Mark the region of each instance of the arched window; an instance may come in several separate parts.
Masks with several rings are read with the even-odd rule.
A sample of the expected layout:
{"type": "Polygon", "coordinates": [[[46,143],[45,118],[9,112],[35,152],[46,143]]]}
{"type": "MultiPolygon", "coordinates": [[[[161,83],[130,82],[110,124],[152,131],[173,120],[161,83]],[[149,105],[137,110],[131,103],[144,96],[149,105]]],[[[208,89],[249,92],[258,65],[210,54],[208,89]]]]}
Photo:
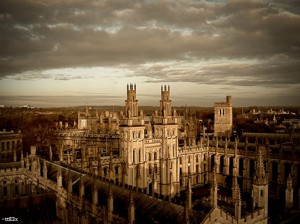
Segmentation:
{"type": "Polygon", "coordinates": [[[157,152],[154,152],[154,160],[157,160],[157,152]]]}
{"type": "Polygon", "coordinates": [[[142,153],[140,148],[139,150],[139,161],[137,162],[142,162],[142,153]]]}
{"type": "Polygon", "coordinates": [[[153,174],[152,173],[152,167],[153,166],[149,165],[149,175],[153,174]]]}
{"type": "Polygon", "coordinates": [[[152,159],[152,155],[153,154],[149,153],[149,161],[153,160],[152,159]]]}
{"type": "Polygon", "coordinates": [[[173,145],[173,157],[175,157],[175,145],[173,145]]]}
{"type": "Polygon", "coordinates": [[[132,151],[132,157],[133,155],[132,159],[133,157],[133,163],[135,163],[135,150],[132,151]]]}

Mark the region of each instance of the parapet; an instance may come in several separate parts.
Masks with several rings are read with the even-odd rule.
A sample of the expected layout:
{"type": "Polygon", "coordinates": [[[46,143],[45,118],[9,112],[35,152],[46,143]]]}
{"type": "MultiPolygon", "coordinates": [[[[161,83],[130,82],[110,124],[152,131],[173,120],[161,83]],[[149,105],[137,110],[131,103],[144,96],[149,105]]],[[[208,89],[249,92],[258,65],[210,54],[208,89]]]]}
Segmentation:
{"type": "Polygon", "coordinates": [[[226,96],[226,102],[217,102],[213,105],[216,107],[232,107],[232,97],[230,96],[226,96]]]}

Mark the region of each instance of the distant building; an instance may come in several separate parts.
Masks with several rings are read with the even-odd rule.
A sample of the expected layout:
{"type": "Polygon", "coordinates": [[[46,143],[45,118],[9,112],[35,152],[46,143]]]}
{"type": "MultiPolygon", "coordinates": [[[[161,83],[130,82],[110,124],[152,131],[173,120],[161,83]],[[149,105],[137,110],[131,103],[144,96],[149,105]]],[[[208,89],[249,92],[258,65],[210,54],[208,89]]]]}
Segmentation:
{"type": "Polygon", "coordinates": [[[214,108],[214,135],[217,136],[231,136],[232,132],[232,98],[231,96],[227,96],[226,98],[226,102],[219,102],[215,103],[214,108]]]}
{"type": "Polygon", "coordinates": [[[15,133],[12,131],[8,131],[2,130],[4,131],[0,131],[0,162],[10,162],[17,161],[17,157],[19,157],[21,152],[22,146],[22,134],[20,133],[15,133]]]}

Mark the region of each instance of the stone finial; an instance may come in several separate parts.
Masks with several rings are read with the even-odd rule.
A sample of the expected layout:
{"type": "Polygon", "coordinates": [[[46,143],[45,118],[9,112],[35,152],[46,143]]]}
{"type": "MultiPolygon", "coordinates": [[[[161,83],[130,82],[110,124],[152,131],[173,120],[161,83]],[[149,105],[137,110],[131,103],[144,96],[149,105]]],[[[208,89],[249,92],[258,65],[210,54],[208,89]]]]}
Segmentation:
{"type": "Polygon", "coordinates": [[[218,189],[216,175],[216,167],[214,166],[213,168],[212,179],[210,193],[210,202],[213,207],[217,206],[217,191],[218,189]]]}
{"type": "Polygon", "coordinates": [[[20,157],[21,168],[24,168],[24,161],[23,150],[21,150],[21,159],[20,157]]]}
{"type": "Polygon", "coordinates": [[[98,203],[98,192],[97,188],[95,184],[93,184],[93,190],[92,201],[94,205],[97,205],[98,203]]]}
{"type": "Polygon", "coordinates": [[[46,161],[44,158],[43,163],[43,176],[46,180],[47,178],[47,168],[46,161]]]}
{"type": "Polygon", "coordinates": [[[49,151],[49,157],[51,163],[52,161],[52,155],[53,157],[52,148],[50,144],[49,151]]]}
{"type": "Polygon", "coordinates": [[[135,210],[134,203],[133,194],[131,190],[130,193],[130,198],[128,210],[128,216],[129,224],[134,224],[135,222],[135,210]]]}
{"type": "Polygon", "coordinates": [[[185,204],[186,209],[190,211],[192,208],[192,192],[191,181],[191,177],[188,177],[187,187],[186,192],[186,206],[185,204]]]}
{"type": "Polygon", "coordinates": [[[26,159],[26,169],[29,170],[30,169],[29,158],[28,154],[27,152],[26,159]]]}
{"type": "Polygon", "coordinates": [[[62,187],[62,174],[61,167],[59,164],[57,172],[57,187],[62,187]]]}
{"type": "Polygon", "coordinates": [[[109,184],[108,199],[108,210],[109,212],[113,212],[113,197],[112,188],[111,184],[109,184]]]}

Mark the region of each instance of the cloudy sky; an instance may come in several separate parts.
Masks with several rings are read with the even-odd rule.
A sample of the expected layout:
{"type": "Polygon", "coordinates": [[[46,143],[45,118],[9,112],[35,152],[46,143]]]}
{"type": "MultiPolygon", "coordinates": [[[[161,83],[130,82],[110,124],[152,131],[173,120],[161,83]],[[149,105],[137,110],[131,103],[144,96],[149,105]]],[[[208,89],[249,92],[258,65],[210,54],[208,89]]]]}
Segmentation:
{"type": "Polygon", "coordinates": [[[213,106],[215,101],[224,101],[226,95],[231,95],[235,106],[264,105],[300,105],[300,0],[234,0],[230,1],[218,0],[159,0],[155,1],[127,0],[88,1],[84,0],[0,0],[0,104],[17,105],[28,104],[36,106],[103,105],[124,105],[127,83],[136,83],[138,99],[141,105],[159,105],[160,91],[161,85],[170,85],[173,105],[213,106]]]}

